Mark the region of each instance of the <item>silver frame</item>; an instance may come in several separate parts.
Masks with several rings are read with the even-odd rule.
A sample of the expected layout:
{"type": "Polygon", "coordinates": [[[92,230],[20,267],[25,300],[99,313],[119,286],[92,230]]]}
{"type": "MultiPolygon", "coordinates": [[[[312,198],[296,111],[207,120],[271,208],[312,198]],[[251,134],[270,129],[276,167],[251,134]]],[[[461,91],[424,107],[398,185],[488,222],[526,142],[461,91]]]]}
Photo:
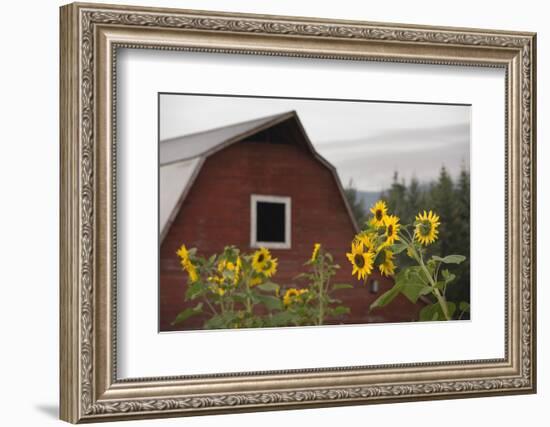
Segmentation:
{"type": "Polygon", "coordinates": [[[60,126],[61,144],[60,347],[61,419],[74,423],[82,422],[296,408],[527,393],[536,391],[536,261],[535,104],[536,35],[531,33],[298,18],[90,4],[73,4],[61,7],[61,39],[60,126]],[[506,87],[502,94],[506,100],[506,230],[506,284],[505,355],[504,359],[260,372],[163,378],[118,379],[116,361],[116,163],[116,53],[118,48],[154,49],[340,59],[354,61],[387,61],[409,63],[500,67],[506,70],[506,87]]]}

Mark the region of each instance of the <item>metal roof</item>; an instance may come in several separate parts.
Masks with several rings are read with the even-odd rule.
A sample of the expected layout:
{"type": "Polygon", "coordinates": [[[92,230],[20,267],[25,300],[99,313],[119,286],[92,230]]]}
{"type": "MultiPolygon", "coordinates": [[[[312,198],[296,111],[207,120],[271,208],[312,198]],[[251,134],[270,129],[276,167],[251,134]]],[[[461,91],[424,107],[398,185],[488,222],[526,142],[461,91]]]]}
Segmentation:
{"type": "Polygon", "coordinates": [[[162,232],[167,228],[167,224],[172,222],[177,212],[176,206],[180,206],[180,201],[183,197],[189,182],[193,180],[202,163],[201,157],[192,159],[185,160],[167,165],[161,166],[159,176],[160,183],[159,188],[159,201],[160,205],[159,214],[159,224],[162,237],[162,232]]]}
{"type": "Polygon", "coordinates": [[[229,144],[237,139],[241,140],[245,137],[276,124],[293,115],[293,111],[285,113],[256,119],[210,130],[186,135],[161,141],[160,144],[160,165],[163,165],[186,159],[196,158],[207,153],[213,149],[218,148],[222,144],[229,144]]]}

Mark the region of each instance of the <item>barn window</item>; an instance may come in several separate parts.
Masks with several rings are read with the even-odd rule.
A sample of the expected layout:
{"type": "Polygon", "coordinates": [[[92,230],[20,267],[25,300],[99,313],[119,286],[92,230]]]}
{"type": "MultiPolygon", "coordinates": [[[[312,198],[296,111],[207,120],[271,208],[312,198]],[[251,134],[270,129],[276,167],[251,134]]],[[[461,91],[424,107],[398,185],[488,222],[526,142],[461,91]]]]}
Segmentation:
{"type": "Polygon", "coordinates": [[[287,197],[263,195],[251,195],[251,247],[262,247],[278,249],[291,249],[291,223],[290,219],[291,213],[291,198],[287,197]]]}

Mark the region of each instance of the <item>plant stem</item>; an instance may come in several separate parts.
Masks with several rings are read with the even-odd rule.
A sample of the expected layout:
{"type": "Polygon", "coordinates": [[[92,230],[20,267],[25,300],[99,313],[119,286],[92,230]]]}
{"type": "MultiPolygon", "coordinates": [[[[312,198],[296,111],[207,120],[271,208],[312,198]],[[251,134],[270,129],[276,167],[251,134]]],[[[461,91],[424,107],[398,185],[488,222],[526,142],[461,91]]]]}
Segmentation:
{"type": "Polygon", "coordinates": [[[450,317],[448,313],[448,307],[445,298],[436,287],[436,283],[430,273],[425,264],[421,252],[419,255],[411,241],[407,241],[407,239],[401,236],[408,246],[412,248],[413,254],[429,281],[432,288],[432,294],[436,297],[441,307],[446,320],[450,320],[450,317]]]}
{"type": "Polygon", "coordinates": [[[224,314],[225,313],[225,309],[223,297],[221,295],[220,297],[220,302],[221,314],[224,314]]]}
{"type": "Polygon", "coordinates": [[[218,314],[218,313],[214,306],[213,306],[205,295],[203,295],[203,299],[209,307],[215,316],[216,315],[218,314]]]}
{"type": "Polygon", "coordinates": [[[252,314],[252,310],[250,296],[250,291],[249,282],[247,279],[246,284],[246,291],[247,289],[246,295],[247,293],[246,302],[246,309],[248,314],[252,314]]]}
{"type": "Polygon", "coordinates": [[[432,287],[432,292],[438,301],[441,307],[446,320],[450,320],[450,317],[448,313],[448,309],[446,301],[444,297],[437,288],[435,282],[433,278],[429,272],[423,261],[422,256],[420,256],[419,260],[422,268],[425,274],[429,280],[432,287]]]}
{"type": "Polygon", "coordinates": [[[435,288],[434,287],[433,293],[436,297],[439,303],[442,308],[443,313],[446,319],[446,320],[450,320],[450,317],[448,313],[448,307],[444,296],[440,293],[439,289],[435,288]]]}
{"type": "Polygon", "coordinates": [[[322,325],[323,324],[324,312],[324,290],[323,286],[324,282],[323,277],[323,272],[322,270],[323,266],[321,265],[319,272],[318,284],[319,292],[319,312],[318,325],[322,325]]]}

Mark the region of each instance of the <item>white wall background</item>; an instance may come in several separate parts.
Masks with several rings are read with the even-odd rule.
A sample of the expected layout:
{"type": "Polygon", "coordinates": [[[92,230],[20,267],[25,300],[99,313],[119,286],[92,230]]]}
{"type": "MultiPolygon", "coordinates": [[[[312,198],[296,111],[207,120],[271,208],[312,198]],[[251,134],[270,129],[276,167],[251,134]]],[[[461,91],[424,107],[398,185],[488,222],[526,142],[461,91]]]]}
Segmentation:
{"type": "MultiPolygon", "coordinates": [[[[2,6],[0,85],[0,282],[2,292],[0,299],[1,339],[0,364],[0,396],[2,425],[41,426],[61,424],[57,419],[58,385],[58,190],[59,163],[58,158],[58,8],[62,3],[56,0],[8,2],[2,6]]],[[[538,189],[539,314],[538,325],[539,391],[536,395],[469,399],[461,400],[272,412],[151,421],[128,422],[123,425],[164,425],[213,426],[218,425],[263,426],[298,425],[332,426],[346,422],[354,424],[423,426],[433,423],[447,427],[479,424],[486,421],[499,426],[546,425],[550,399],[548,367],[550,343],[547,331],[550,326],[550,315],[545,302],[550,296],[547,286],[550,270],[545,260],[550,250],[543,238],[549,234],[550,198],[545,190],[550,179],[550,169],[543,166],[550,161],[550,151],[546,143],[550,129],[541,119],[550,115],[550,94],[546,77],[550,74],[550,32],[544,3],[533,0],[484,2],[467,0],[456,2],[395,0],[391,2],[276,0],[260,2],[251,0],[180,0],[145,1],[133,0],[134,4],[229,11],[471,27],[538,31],[538,115],[539,119],[538,138],[538,189]]]]}

